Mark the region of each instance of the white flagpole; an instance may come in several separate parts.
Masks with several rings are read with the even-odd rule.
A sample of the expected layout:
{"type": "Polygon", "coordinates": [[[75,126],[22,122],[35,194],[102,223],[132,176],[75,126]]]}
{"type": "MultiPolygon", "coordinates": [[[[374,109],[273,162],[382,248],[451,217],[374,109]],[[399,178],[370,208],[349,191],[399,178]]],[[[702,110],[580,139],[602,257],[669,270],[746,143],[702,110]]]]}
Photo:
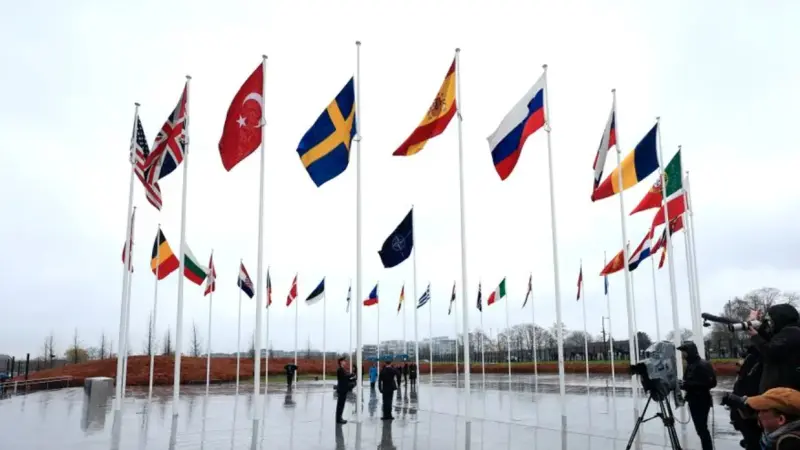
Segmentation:
{"type": "Polygon", "coordinates": [[[191,76],[186,75],[186,85],[185,114],[186,120],[184,124],[184,149],[182,199],[181,216],[180,249],[179,254],[180,258],[179,271],[176,328],[176,339],[174,373],[173,398],[173,416],[177,416],[179,408],[181,354],[182,350],[183,338],[182,334],[183,328],[183,310],[185,258],[186,236],[185,237],[186,219],[188,167],[189,151],[189,133],[188,127],[190,118],[189,111],[190,95],[189,97],[191,76]]]}
{"type": "MultiPolygon", "coordinates": [[[[624,191],[620,189],[619,198],[623,251],[623,259],[626,299],[626,306],[628,319],[629,339],[629,348],[630,366],[634,365],[637,359],[636,346],[636,331],[634,323],[635,319],[631,275],[628,263],[630,259],[630,252],[628,246],[626,215],[624,203],[624,191]]],[[[619,139],[620,134],[618,125],[619,121],[615,118],[616,149],[618,172],[618,181],[620,188],[623,186],[623,177],[621,167],[621,150],[622,146],[619,139]]],[[[634,408],[634,415],[638,417],[638,396],[637,391],[638,377],[633,374],[632,379],[633,388],[632,393],[634,408]]],[[[612,107],[615,115],[617,114],[616,103],[616,89],[612,89],[613,105],[612,107]]]]}
{"type": "MultiPolygon", "coordinates": [[[[298,337],[299,315],[299,306],[298,304],[300,299],[296,297],[293,301],[295,304],[295,328],[294,326],[295,331],[294,360],[294,365],[297,366],[298,362],[298,337]]],[[[297,370],[294,370],[294,376],[293,383],[296,384],[297,380],[297,370]]]]}
{"type": "Polygon", "coordinates": [[[322,348],[323,356],[323,372],[322,376],[323,384],[326,380],[326,320],[327,316],[326,311],[326,290],[323,290],[323,350],[322,348]]]}
{"type": "Polygon", "coordinates": [[[512,375],[511,360],[511,333],[509,317],[509,307],[510,299],[508,294],[505,299],[506,321],[506,333],[507,355],[508,380],[509,388],[509,392],[511,392],[512,375]]]}
{"type": "MultiPolygon", "coordinates": [[[[406,307],[407,301],[403,297],[402,312],[403,318],[402,322],[403,330],[403,350],[407,359],[408,357],[407,334],[407,318],[406,307]]],[[[404,288],[404,284],[401,290],[405,298],[404,288]]]]}
{"type": "MultiPolygon", "coordinates": [[[[561,402],[562,429],[566,429],[567,418],[566,413],[566,400],[564,358],[562,317],[561,310],[561,303],[560,280],[558,260],[557,229],[552,155],[551,142],[551,133],[549,109],[549,91],[546,91],[544,100],[545,112],[545,130],[547,134],[548,158],[550,197],[551,221],[554,279],[557,329],[558,353],[559,387],[561,402]]],[[[547,73],[547,66],[546,63],[543,67],[545,78],[547,73]]]]}
{"type": "Polygon", "coordinates": [[[534,367],[534,371],[535,383],[539,384],[538,383],[538,354],[536,334],[535,312],[534,305],[534,296],[531,289],[530,298],[531,306],[532,328],[532,335],[533,333],[532,342],[533,351],[534,367]]]}
{"type": "MultiPolygon", "coordinates": [[[[271,295],[267,298],[267,303],[265,307],[266,311],[265,324],[265,346],[266,350],[265,367],[264,392],[264,402],[263,408],[266,409],[267,391],[268,393],[269,369],[270,350],[269,327],[269,300],[271,299],[271,295]]],[[[268,265],[267,275],[269,276],[269,267],[268,265]]],[[[262,141],[263,143],[263,136],[262,141]]]]}
{"type": "Polygon", "coordinates": [[[455,345],[455,361],[456,383],[456,387],[458,387],[458,376],[459,372],[458,365],[459,361],[458,356],[458,321],[457,306],[457,302],[453,300],[452,305],[453,310],[452,311],[454,318],[455,345]]]}
{"type": "Polygon", "coordinates": [[[585,361],[586,378],[587,386],[587,392],[588,392],[590,380],[589,370],[588,343],[587,321],[586,312],[586,296],[585,285],[582,276],[582,259],[581,261],[581,293],[582,297],[581,299],[582,303],[584,339],[585,361]]]}
{"type": "MultiPolygon", "coordinates": [[[[132,270],[127,273],[128,279],[126,297],[126,319],[125,328],[126,332],[125,349],[123,353],[124,357],[122,384],[123,388],[122,393],[122,399],[124,400],[126,394],[125,389],[127,385],[128,363],[128,356],[130,345],[130,313],[131,303],[132,281],[132,270]]],[[[135,226],[134,220],[131,220],[130,245],[128,249],[129,251],[127,255],[128,261],[124,264],[132,268],[133,239],[135,226]]],[[[136,205],[134,206],[131,218],[135,218],[136,205]]]]}
{"type": "MultiPolygon", "coordinates": [[[[239,390],[240,372],[240,360],[241,338],[241,321],[242,299],[242,290],[239,286],[238,295],[238,314],[237,337],[236,366],[236,394],[238,395],[239,390]]],[[[243,260],[240,258],[240,271],[243,263],[243,260]]]]}
{"type": "Polygon", "coordinates": [[[352,338],[353,320],[352,297],[352,291],[348,292],[350,298],[348,298],[347,311],[349,318],[349,340],[348,344],[349,366],[351,371],[355,370],[353,366],[353,353],[352,351],[353,347],[352,338]]]}
{"type": "Polygon", "coordinates": [[[357,356],[358,366],[356,370],[358,387],[356,391],[356,402],[357,422],[361,422],[363,410],[362,397],[363,369],[362,326],[363,301],[362,292],[361,219],[361,169],[360,165],[361,157],[361,127],[360,104],[360,41],[356,41],[356,78],[355,89],[356,101],[355,108],[357,120],[356,125],[356,207],[356,291],[357,308],[356,313],[357,356]]]}
{"type": "Polygon", "coordinates": [[[123,285],[120,306],[120,318],[118,343],[119,348],[117,360],[115,401],[115,411],[120,411],[124,392],[124,388],[122,383],[124,371],[123,370],[124,365],[123,352],[126,335],[125,325],[127,320],[127,291],[129,279],[128,275],[130,257],[131,227],[131,223],[130,219],[133,209],[134,163],[134,150],[137,128],[139,103],[135,103],[135,111],[129,149],[129,161],[130,165],[129,188],[128,205],[126,217],[126,241],[125,241],[127,261],[123,262],[123,285]]]}
{"type": "MultiPolygon", "coordinates": [[[[686,259],[687,278],[690,297],[690,311],[692,319],[691,323],[692,329],[692,340],[696,341],[695,336],[694,336],[697,330],[695,317],[699,317],[701,313],[699,312],[696,304],[694,272],[691,255],[690,240],[688,230],[689,225],[687,219],[687,214],[684,214],[684,225],[685,235],[683,240],[684,244],[686,259]]],[[[706,355],[700,354],[704,357],[706,355]]]]}
{"type": "MultiPolygon", "coordinates": [[[[432,298],[429,298],[428,302],[429,318],[429,358],[430,356],[429,365],[430,379],[431,387],[433,384],[433,366],[434,360],[433,349],[432,320],[432,298]]],[[[429,286],[430,289],[430,283],[429,286]]]]}
{"type": "MultiPolygon", "coordinates": [[[[213,295],[213,291],[209,293],[208,321],[207,361],[206,364],[206,396],[209,392],[210,378],[211,356],[211,341],[212,319],[212,311],[213,295]]],[[[213,248],[211,251],[211,259],[213,262],[213,248]]]]}
{"type": "MultiPolygon", "coordinates": [[[[689,235],[692,263],[695,294],[695,306],[698,313],[702,312],[699,284],[698,267],[696,254],[697,248],[695,240],[694,213],[692,201],[692,197],[688,170],[685,177],[685,186],[687,198],[688,221],[687,228],[689,235]]],[[[696,344],[700,352],[701,356],[705,357],[705,345],[702,333],[702,325],[697,318],[695,334],[696,344]]]]}
{"type": "MultiPolygon", "coordinates": [[[[416,262],[417,250],[417,242],[415,242],[413,246],[413,261],[412,259],[413,267],[413,290],[414,312],[414,328],[415,350],[415,366],[418,379],[420,374],[419,361],[419,348],[418,325],[418,306],[419,298],[417,292],[417,266],[416,262]]],[[[415,221],[413,218],[413,204],[412,206],[412,237],[414,237],[415,221]]]]}
{"type": "Polygon", "coordinates": [[[471,395],[470,366],[470,346],[468,337],[469,329],[469,322],[467,290],[468,283],[466,262],[467,258],[465,211],[464,169],[463,156],[462,117],[463,105],[460,88],[460,49],[457,47],[455,56],[457,111],[458,129],[459,167],[460,225],[461,250],[462,304],[463,308],[462,323],[462,330],[465,337],[463,360],[464,370],[465,402],[465,416],[468,425],[471,419],[471,395]]]}
{"type": "MultiPolygon", "coordinates": [[[[613,335],[612,332],[611,306],[609,293],[607,288],[605,288],[605,284],[607,279],[604,275],[604,287],[606,299],[608,316],[609,330],[609,349],[611,365],[612,392],[616,392],[615,368],[614,357],[613,335]]],[[[604,250],[604,268],[607,263],[606,260],[606,253],[604,250]]]]}
{"type": "MultiPolygon", "coordinates": [[[[255,340],[254,347],[255,351],[254,358],[254,394],[255,400],[253,411],[259,411],[262,399],[260,395],[261,349],[262,317],[264,306],[264,293],[263,252],[264,200],[265,168],[265,152],[266,124],[265,113],[262,109],[261,134],[259,200],[258,243],[256,295],[256,302],[255,309],[256,317],[255,340]]],[[[263,80],[262,91],[266,96],[266,72],[267,56],[262,54],[262,66],[263,80]]],[[[260,415],[253,413],[254,432],[258,430],[260,415]]]]}
{"type": "Polygon", "coordinates": [[[481,360],[482,382],[482,388],[485,389],[485,342],[485,338],[484,334],[485,334],[483,322],[483,304],[480,311],[479,310],[480,316],[481,340],[481,360]]]}
{"type": "MultiPolygon", "coordinates": [[[[157,317],[159,269],[160,259],[160,246],[161,242],[160,239],[161,231],[159,222],[157,233],[157,243],[159,244],[156,249],[156,260],[157,262],[155,270],[154,295],[152,319],[150,333],[151,339],[155,340],[155,334],[157,327],[157,317]]],[[[150,360],[149,375],[148,402],[152,397],[154,366],[154,359],[156,351],[152,341],[149,345],[151,349],[150,360]]]]}
{"type": "MultiPolygon", "coordinates": [[[[674,257],[669,257],[667,262],[669,266],[670,294],[672,303],[673,327],[674,331],[673,342],[676,347],[680,346],[681,342],[681,332],[679,324],[678,307],[676,293],[675,278],[674,257]]],[[[665,225],[669,228],[669,217],[667,201],[665,180],[663,168],[664,166],[663,152],[661,142],[661,134],[660,117],[656,117],[658,129],[657,129],[659,164],[663,198],[665,219],[666,219],[665,225]]],[[[676,351],[676,358],[677,374],[679,379],[683,378],[682,354],[676,351]]],[[[666,236],[667,244],[667,248],[669,255],[673,255],[673,250],[671,237],[668,230],[666,236]]]]}
{"type": "MultiPolygon", "coordinates": [[[[651,260],[652,279],[653,287],[653,294],[655,313],[656,329],[656,333],[657,341],[661,341],[660,321],[659,316],[659,311],[657,295],[656,273],[655,262],[655,256],[651,255],[649,259],[651,260]]],[[[652,249],[652,242],[651,247],[652,249]]]]}

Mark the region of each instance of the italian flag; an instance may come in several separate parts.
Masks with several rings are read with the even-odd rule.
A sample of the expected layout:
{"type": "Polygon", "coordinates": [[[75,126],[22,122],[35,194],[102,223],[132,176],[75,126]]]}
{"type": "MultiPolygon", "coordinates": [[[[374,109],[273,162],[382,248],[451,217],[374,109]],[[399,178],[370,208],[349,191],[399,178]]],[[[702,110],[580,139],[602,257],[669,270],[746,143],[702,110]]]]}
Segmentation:
{"type": "Polygon", "coordinates": [[[199,263],[198,259],[193,254],[187,244],[184,248],[184,274],[187,279],[198,285],[202,285],[208,274],[209,269],[199,263]]]}
{"type": "Polygon", "coordinates": [[[487,305],[491,305],[496,302],[502,299],[506,296],[506,279],[504,278],[500,283],[494,292],[488,297],[487,301],[487,305]]]}

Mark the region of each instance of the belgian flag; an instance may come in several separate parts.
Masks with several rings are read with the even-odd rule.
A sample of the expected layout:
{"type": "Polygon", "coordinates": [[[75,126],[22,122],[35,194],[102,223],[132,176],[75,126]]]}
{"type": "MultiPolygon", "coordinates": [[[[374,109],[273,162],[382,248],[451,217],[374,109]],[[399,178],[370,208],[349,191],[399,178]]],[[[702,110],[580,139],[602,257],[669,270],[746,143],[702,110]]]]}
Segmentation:
{"type": "Polygon", "coordinates": [[[178,257],[174,254],[165,237],[160,228],[153,246],[151,258],[151,269],[157,276],[158,280],[162,280],[179,268],[180,264],[178,257]]]}

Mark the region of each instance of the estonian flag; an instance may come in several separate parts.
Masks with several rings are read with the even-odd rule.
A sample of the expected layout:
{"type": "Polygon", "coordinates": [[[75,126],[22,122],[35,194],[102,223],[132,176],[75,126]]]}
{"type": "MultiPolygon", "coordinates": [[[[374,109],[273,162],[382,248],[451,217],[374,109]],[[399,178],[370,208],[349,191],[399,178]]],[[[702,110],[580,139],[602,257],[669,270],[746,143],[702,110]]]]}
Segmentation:
{"type": "Polygon", "coordinates": [[[413,207],[404,219],[400,223],[392,233],[387,237],[378,253],[385,268],[390,268],[396,266],[404,261],[410,256],[413,249],[413,207]]]}
{"type": "Polygon", "coordinates": [[[312,305],[322,300],[324,296],[325,278],[323,278],[316,288],[310,293],[306,300],[306,305],[312,305]]]}

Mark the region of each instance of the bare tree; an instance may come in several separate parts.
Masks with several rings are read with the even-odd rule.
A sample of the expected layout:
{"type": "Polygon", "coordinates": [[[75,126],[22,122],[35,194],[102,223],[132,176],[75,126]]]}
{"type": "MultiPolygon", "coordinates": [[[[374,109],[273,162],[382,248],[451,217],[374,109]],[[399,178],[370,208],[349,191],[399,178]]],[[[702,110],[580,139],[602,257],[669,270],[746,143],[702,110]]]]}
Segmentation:
{"type": "Polygon", "coordinates": [[[114,341],[113,340],[109,340],[108,357],[110,359],[114,358],[115,356],[113,348],[114,341]]]}
{"type": "Polygon", "coordinates": [[[43,347],[43,353],[42,357],[43,361],[50,363],[50,367],[52,367],[53,361],[56,356],[54,349],[54,335],[52,331],[45,339],[43,347]]]}
{"type": "Polygon", "coordinates": [[[589,333],[585,333],[582,331],[571,331],[564,339],[564,345],[570,347],[578,347],[583,348],[586,342],[592,342],[592,337],[589,333]]]}
{"type": "Polygon", "coordinates": [[[248,354],[250,358],[254,358],[255,356],[255,350],[254,335],[255,334],[251,335],[250,347],[248,351],[248,354]]]}
{"type": "Polygon", "coordinates": [[[88,358],[88,354],[86,354],[86,350],[82,349],[80,345],[80,342],[77,328],[75,328],[74,332],[72,345],[69,347],[65,353],[65,358],[74,364],[76,364],[83,361],[81,361],[82,357],[84,360],[88,358]]]}
{"type": "Polygon", "coordinates": [[[196,357],[201,356],[202,352],[201,338],[198,331],[197,326],[195,322],[193,322],[192,327],[192,334],[190,346],[190,352],[191,356],[196,357]]]}
{"type": "MultiPolygon", "coordinates": [[[[687,328],[682,328],[680,336],[680,341],[683,342],[689,340],[693,337],[693,331],[687,328]]],[[[665,336],[665,340],[672,342],[675,335],[674,330],[670,330],[665,336]]]]}
{"type": "Polygon", "coordinates": [[[151,356],[155,350],[155,346],[156,346],[154,338],[153,321],[152,312],[149,316],[147,336],[145,341],[144,350],[146,355],[151,356]]]}
{"type": "Polygon", "coordinates": [[[98,357],[100,360],[104,360],[110,352],[108,348],[107,349],[108,345],[107,338],[104,331],[103,331],[101,335],[100,342],[100,346],[98,350],[98,357]]]}
{"type": "Polygon", "coordinates": [[[166,333],[163,344],[162,351],[162,355],[174,355],[174,350],[172,346],[171,331],[169,327],[166,333]]]}

